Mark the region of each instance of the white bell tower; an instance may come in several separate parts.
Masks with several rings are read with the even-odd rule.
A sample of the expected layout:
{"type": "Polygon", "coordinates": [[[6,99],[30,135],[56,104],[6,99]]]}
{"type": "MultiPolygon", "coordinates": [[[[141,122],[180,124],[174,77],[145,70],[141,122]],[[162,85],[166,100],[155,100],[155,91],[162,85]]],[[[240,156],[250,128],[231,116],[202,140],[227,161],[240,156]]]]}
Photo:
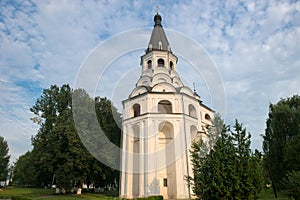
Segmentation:
{"type": "Polygon", "coordinates": [[[128,99],[123,101],[123,120],[122,147],[123,151],[122,156],[122,168],[120,184],[120,198],[131,198],[144,197],[156,195],[163,195],[165,199],[188,199],[193,195],[190,187],[184,178],[187,176],[192,176],[192,169],[189,152],[190,147],[193,140],[199,138],[204,132],[207,125],[211,124],[211,119],[213,116],[213,111],[203,104],[196,92],[185,86],[183,84],[176,70],[178,58],[173,54],[169,43],[161,23],[162,17],[157,13],[154,17],[155,23],[148,46],[144,55],[141,56],[141,61],[142,73],[128,99]]]}

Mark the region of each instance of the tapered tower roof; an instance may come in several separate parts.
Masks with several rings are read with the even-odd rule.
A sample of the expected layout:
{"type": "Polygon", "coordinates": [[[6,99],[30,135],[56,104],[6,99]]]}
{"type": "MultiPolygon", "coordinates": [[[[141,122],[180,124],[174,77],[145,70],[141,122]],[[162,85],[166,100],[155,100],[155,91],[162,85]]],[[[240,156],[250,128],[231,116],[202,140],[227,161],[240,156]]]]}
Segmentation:
{"type": "Polygon", "coordinates": [[[161,15],[157,12],[155,16],[154,17],[154,23],[155,21],[154,27],[152,31],[151,37],[148,45],[147,52],[153,51],[154,50],[167,51],[171,52],[171,49],[166,35],[163,29],[163,27],[161,23],[162,19],[161,15]]]}

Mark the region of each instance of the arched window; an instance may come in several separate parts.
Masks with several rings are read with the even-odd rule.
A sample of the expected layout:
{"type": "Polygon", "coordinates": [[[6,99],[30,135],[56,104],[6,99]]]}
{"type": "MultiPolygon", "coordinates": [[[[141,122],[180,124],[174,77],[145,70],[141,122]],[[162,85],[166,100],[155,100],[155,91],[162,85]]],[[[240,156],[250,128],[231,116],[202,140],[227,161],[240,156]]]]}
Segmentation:
{"type": "Polygon", "coordinates": [[[173,70],[174,69],[174,65],[172,61],[170,61],[170,69],[173,70]]]}
{"type": "Polygon", "coordinates": [[[194,106],[191,104],[188,106],[189,112],[189,116],[194,117],[192,118],[197,118],[196,110],[194,106]]]}
{"type": "Polygon", "coordinates": [[[170,101],[166,100],[161,100],[158,104],[158,111],[159,113],[163,113],[167,114],[172,113],[172,105],[170,101]]]}
{"type": "Polygon", "coordinates": [[[151,69],[152,67],[152,60],[148,60],[147,65],[148,69],[151,69]]]}
{"type": "Polygon", "coordinates": [[[133,117],[141,116],[140,115],[140,105],[139,104],[135,104],[132,106],[133,110],[133,117]]]}
{"type": "Polygon", "coordinates": [[[163,181],[163,185],[168,188],[168,185],[172,187],[173,183],[170,181],[168,184],[168,180],[173,180],[175,176],[176,178],[176,163],[173,162],[175,161],[177,157],[175,155],[176,149],[175,151],[174,131],[174,127],[172,123],[168,121],[162,121],[161,123],[160,121],[158,128],[157,140],[158,145],[156,145],[156,149],[157,147],[161,152],[159,156],[161,158],[160,162],[164,162],[163,163],[166,169],[165,174],[163,181]]]}
{"type": "Polygon", "coordinates": [[[209,114],[205,114],[205,119],[211,121],[211,118],[209,114]]]}
{"type": "Polygon", "coordinates": [[[157,63],[159,67],[163,67],[165,64],[164,59],[160,58],[161,59],[158,59],[157,63]]]}
{"type": "Polygon", "coordinates": [[[158,127],[158,132],[159,146],[162,147],[163,147],[171,141],[174,137],[174,129],[173,124],[167,121],[163,121],[165,122],[161,122],[158,127]]]}

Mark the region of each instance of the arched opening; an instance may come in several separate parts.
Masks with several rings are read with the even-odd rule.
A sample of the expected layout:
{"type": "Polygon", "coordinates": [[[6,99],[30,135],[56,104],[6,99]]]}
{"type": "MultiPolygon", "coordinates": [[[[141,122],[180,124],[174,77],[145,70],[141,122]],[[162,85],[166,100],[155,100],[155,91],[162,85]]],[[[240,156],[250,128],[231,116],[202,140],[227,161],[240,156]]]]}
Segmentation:
{"type": "Polygon", "coordinates": [[[174,130],[173,125],[169,122],[161,122],[159,125],[158,130],[159,128],[158,140],[159,138],[159,143],[160,145],[158,146],[162,147],[167,144],[173,139],[174,135],[174,130]]]}
{"type": "Polygon", "coordinates": [[[163,161],[166,167],[159,175],[160,182],[159,185],[160,193],[165,197],[168,199],[174,199],[176,195],[176,166],[174,161],[175,159],[174,131],[174,127],[173,124],[167,121],[164,121],[159,124],[158,129],[158,148],[165,152],[164,153],[162,158],[163,159],[157,159],[163,161]]]}
{"type": "Polygon", "coordinates": [[[173,70],[174,69],[174,65],[172,61],[170,61],[170,69],[173,70]]]}
{"type": "Polygon", "coordinates": [[[192,118],[197,118],[196,110],[194,106],[191,104],[188,106],[189,112],[189,116],[194,117],[192,118]]]}
{"type": "Polygon", "coordinates": [[[135,103],[132,107],[133,113],[133,117],[141,116],[140,115],[140,105],[136,103],[136,105],[135,103]]]}
{"type": "Polygon", "coordinates": [[[147,64],[147,68],[150,69],[152,68],[152,60],[148,60],[147,64]]]}
{"type": "Polygon", "coordinates": [[[160,60],[159,58],[157,62],[158,66],[159,67],[164,67],[165,64],[164,59],[160,58],[160,60]]]}
{"type": "Polygon", "coordinates": [[[211,118],[209,114],[205,114],[205,119],[211,121],[211,118]]]}
{"type": "Polygon", "coordinates": [[[158,104],[158,112],[161,113],[167,114],[172,113],[172,105],[170,101],[166,100],[161,100],[158,104]]]}

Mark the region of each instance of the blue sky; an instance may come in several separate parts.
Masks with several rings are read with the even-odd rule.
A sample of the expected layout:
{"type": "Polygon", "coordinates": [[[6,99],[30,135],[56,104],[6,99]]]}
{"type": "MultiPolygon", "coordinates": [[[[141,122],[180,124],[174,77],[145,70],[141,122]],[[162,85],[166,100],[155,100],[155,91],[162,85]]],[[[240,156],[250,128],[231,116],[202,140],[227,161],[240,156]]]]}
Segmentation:
{"type": "MultiPolygon", "coordinates": [[[[231,125],[236,117],[244,124],[252,135],[252,148],[261,148],[261,139],[260,134],[264,134],[269,102],[276,103],[280,98],[300,94],[300,1],[277,1],[273,0],[255,1],[239,1],[233,0],[223,1],[187,0],[181,1],[167,0],[163,1],[145,0],[124,1],[116,0],[83,1],[79,0],[18,1],[2,0],[0,6],[0,135],[5,137],[8,143],[13,160],[31,148],[30,138],[37,132],[37,126],[29,120],[33,116],[29,109],[41,95],[43,88],[47,88],[52,84],[60,85],[66,83],[73,84],[80,66],[91,50],[112,36],[131,29],[152,27],[156,4],[159,4],[164,27],[183,33],[202,45],[213,61],[222,78],[226,95],[226,115],[222,117],[231,125]]],[[[135,51],[123,56],[118,60],[114,62],[114,66],[121,66],[110,68],[109,75],[118,77],[124,68],[128,67],[128,71],[139,68],[139,60],[144,51],[135,51]]],[[[192,88],[192,82],[196,82],[197,91],[205,103],[211,106],[211,99],[203,80],[197,80],[191,71],[187,71],[179,67],[187,65],[183,59],[178,64],[178,70],[188,86],[192,88]]],[[[110,85],[104,82],[99,89],[99,95],[112,96],[110,85]]],[[[133,73],[135,78],[128,80],[129,90],[133,88],[139,74],[133,73]]]]}

